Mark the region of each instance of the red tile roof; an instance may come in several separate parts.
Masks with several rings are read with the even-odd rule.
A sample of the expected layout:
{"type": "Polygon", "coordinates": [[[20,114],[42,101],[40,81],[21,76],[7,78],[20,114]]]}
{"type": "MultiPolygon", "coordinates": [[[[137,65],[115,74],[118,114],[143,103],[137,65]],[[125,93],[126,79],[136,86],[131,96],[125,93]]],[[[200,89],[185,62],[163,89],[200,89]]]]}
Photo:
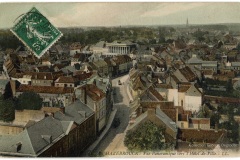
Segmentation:
{"type": "Polygon", "coordinates": [[[35,86],[25,85],[21,84],[17,90],[17,92],[28,92],[43,93],[56,94],[60,94],[73,93],[74,89],[72,88],[66,87],[62,87],[46,86],[35,86]]]}
{"type": "Polygon", "coordinates": [[[183,75],[189,82],[192,81],[196,80],[197,78],[197,77],[193,72],[188,66],[185,67],[178,70],[183,74],[183,75]]]}
{"type": "Polygon", "coordinates": [[[62,76],[58,78],[55,82],[56,83],[74,83],[78,82],[78,79],[73,77],[70,77],[62,76]]]}
{"type": "Polygon", "coordinates": [[[86,89],[87,94],[92,100],[97,101],[98,101],[105,97],[105,93],[101,90],[95,85],[93,84],[88,84],[83,86],[79,89],[85,90],[86,89]]]}
{"type": "Polygon", "coordinates": [[[194,142],[201,142],[206,141],[206,143],[215,143],[220,139],[223,134],[225,134],[226,133],[222,130],[217,131],[219,132],[215,132],[215,130],[205,130],[189,129],[180,129],[179,132],[179,138],[184,141],[190,141],[192,140],[194,142]]]}
{"type": "Polygon", "coordinates": [[[24,72],[25,75],[31,75],[32,77],[32,79],[45,80],[54,80],[54,78],[51,72],[24,72]]]}
{"type": "Polygon", "coordinates": [[[149,90],[159,101],[163,101],[164,99],[158,91],[157,91],[151,86],[149,89],[149,90]]]}
{"type": "Polygon", "coordinates": [[[210,124],[210,118],[192,118],[190,119],[191,123],[196,124],[210,124]]]}

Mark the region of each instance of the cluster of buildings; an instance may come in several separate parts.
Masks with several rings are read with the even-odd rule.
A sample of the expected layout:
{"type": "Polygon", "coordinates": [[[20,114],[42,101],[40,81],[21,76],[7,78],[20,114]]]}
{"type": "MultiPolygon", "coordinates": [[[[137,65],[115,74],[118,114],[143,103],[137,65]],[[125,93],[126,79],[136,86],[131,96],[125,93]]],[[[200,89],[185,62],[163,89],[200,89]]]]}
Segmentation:
{"type": "Polygon", "coordinates": [[[235,41],[231,42],[232,48],[229,48],[229,43],[222,43],[221,47],[212,45],[205,43],[189,43],[184,37],[174,40],[172,44],[148,45],[144,48],[150,48],[150,53],[147,49],[140,54],[136,55],[137,63],[129,73],[130,80],[129,85],[129,91],[132,97],[130,104],[131,110],[131,116],[128,129],[135,130],[141,124],[148,120],[160,126],[164,126],[165,130],[165,143],[173,144],[177,148],[186,147],[193,143],[202,144],[213,144],[230,143],[228,135],[230,132],[223,128],[219,129],[218,125],[226,120],[222,118],[217,122],[211,123],[210,117],[203,116],[206,106],[211,115],[216,114],[219,105],[224,104],[238,104],[240,100],[236,97],[225,97],[214,95],[209,95],[207,91],[224,92],[229,91],[227,86],[222,86],[221,83],[225,83],[233,86],[232,92],[237,89],[239,82],[239,69],[238,65],[240,61],[239,58],[240,54],[237,48],[238,46],[237,40],[233,38],[235,41]],[[212,81],[215,85],[205,84],[209,81],[212,81]],[[210,109],[209,106],[215,106],[210,109]]]}
{"type": "Polygon", "coordinates": [[[33,92],[39,94],[43,101],[41,110],[15,110],[15,120],[11,122],[0,122],[0,143],[0,155],[5,156],[34,157],[54,157],[79,156],[93,143],[106,127],[108,121],[113,108],[112,85],[111,79],[122,74],[127,74],[132,66],[131,58],[127,54],[130,50],[126,50],[126,54],[119,53],[111,57],[103,57],[98,54],[91,52],[84,51],[84,47],[79,43],[72,43],[67,50],[65,45],[55,44],[41,59],[37,59],[21,46],[17,50],[8,49],[2,53],[2,66],[0,84],[2,94],[10,90],[12,93],[12,97],[17,97],[25,92],[33,92]]]}
{"type": "Polygon", "coordinates": [[[112,110],[113,103],[111,79],[129,73],[129,83],[128,88],[132,99],[129,104],[131,112],[128,130],[136,130],[141,123],[149,120],[156,124],[165,128],[164,136],[165,142],[180,147],[190,143],[218,144],[226,142],[228,130],[218,128],[218,122],[212,127],[210,117],[202,117],[203,107],[210,104],[216,109],[220,103],[239,103],[239,99],[234,98],[214,96],[205,94],[208,90],[215,91],[227,91],[227,86],[215,85],[202,86],[206,80],[230,82],[235,91],[240,87],[240,53],[238,47],[238,37],[229,33],[211,31],[204,35],[204,41],[200,41],[193,37],[193,32],[199,32],[199,29],[191,32],[189,29],[178,34],[182,36],[166,36],[166,43],[151,45],[142,45],[128,41],[107,43],[103,41],[91,46],[84,46],[77,42],[70,44],[56,44],[39,60],[23,47],[19,47],[15,50],[9,49],[0,52],[0,69],[1,73],[0,90],[3,94],[9,86],[13,97],[17,97],[25,92],[34,92],[40,95],[43,101],[41,110],[15,110],[15,121],[9,123],[0,121],[0,155],[6,156],[33,157],[59,157],[80,155],[84,150],[92,144],[105,128],[112,110]]]}

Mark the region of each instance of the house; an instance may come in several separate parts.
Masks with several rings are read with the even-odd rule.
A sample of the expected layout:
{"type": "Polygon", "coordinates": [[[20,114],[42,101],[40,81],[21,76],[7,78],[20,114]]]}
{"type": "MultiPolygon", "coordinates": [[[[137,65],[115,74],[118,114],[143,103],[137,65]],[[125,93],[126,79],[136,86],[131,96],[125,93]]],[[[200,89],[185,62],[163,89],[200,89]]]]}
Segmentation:
{"type": "Polygon", "coordinates": [[[107,63],[103,60],[100,60],[92,62],[89,63],[93,69],[97,70],[99,75],[103,76],[104,77],[108,76],[109,72],[107,63]]]}
{"type": "Polygon", "coordinates": [[[24,130],[26,128],[45,118],[45,115],[43,111],[35,110],[15,110],[15,119],[11,122],[0,122],[0,135],[14,135],[18,134],[24,130]]]}
{"type": "Polygon", "coordinates": [[[64,113],[59,111],[55,113],[57,117],[49,116],[43,119],[28,127],[21,132],[15,135],[5,135],[0,137],[0,155],[10,157],[10,156],[21,157],[60,157],[79,156],[95,139],[95,117],[94,112],[87,107],[78,103],[78,104],[74,106],[70,106],[64,113]],[[66,111],[67,115],[71,116],[64,116],[66,111]]]}
{"type": "Polygon", "coordinates": [[[217,61],[202,61],[202,64],[201,69],[204,70],[208,69],[206,70],[210,69],[214,71],[215,72],[217,72],[218,66],[218,65],[217,61]]]}
{"type": "Polygon", "coordinates": [[[35,86],[25,85],[21,84],[16,90],[16,92],[12,94],[17,97],[24,92],[34,92],[40,95],[40,96],[43,100],[43,102],[42,106],[45,107],[63,107],[67,106],[72,103],[73,97],[74,89],[70,87],[64,87],[46,86],[35,86]]]}
{"type": "Polygon", "coordinates": [[[14,77],[17,72],[17,68],[15,67],[13,62],[9,56],[5,61],[3,65],[3,75],[4,73],[5,77],[10,78],[10,77],[14,77]]]}
{"type": "Polygon", "coordinates": [[[109,75],[108,73],[109,77],[110,77],[114,76],[112,75],[113,71],[114,73],[113,66],[111,59],[113,58],[107,57],[103,59],[105,60],[104,61],[107,63],[108,69],[109,75]]]}
{"type": "Polygon", "coordinates": [[[231,65],[231,69],[233,70],[240,71],[240,62],[232,62],[231,65]]]}
{"type": "MultiPolygon", "coordinates": [[[[64,155],[68,157],[71,155],[78,155],[78,156],[85,150],[95,141],[96,137],[96,127],[95,122],[96,124],[95,116],[95,112],[86,105],[81,102],[82,101],[76,100],[75,102],[68,106],[64,108],[63,109],[62,111],[58,111],[54,113],[54,118],[60,121],[65,123],[69,121],[73,121],[76,125],[76,129],[72,130],[71,136],[68,136],[71,143],[72,143],[73,147],[74,148],[69,148],[72,153],[69,155],[64,155]]],[[[68,147],[63,145],[65,145],[63,142],[62,147],[68,147]]]]}
{"type": "Polygon", "coordinates": [[[81,42],[76,42],[72,43],[69,47],[70,51],[70,56],[74,56],[76,53],[80,53],[82,48],[81,44],[79,43],[81,42]]]}
{"type": "Polygon", "coordinates": [[[27,75],[31,75],[31,85],[34,86],[53,86],[54,78],[53,74],[50,72],[29,72],[25,73],[27,75]]]}
{"type": "Polygon", "coordinates": [[[193,84],[186,83],[184,84],[180,84],[178,90],[178,106],[183,106],[184,110],[199,111],[200,108],[202,104],[202,92],[193,84]]]}
{"type": "Polygon", "coordinates": [[[127,55],[117,55],[119,56],[115,56],[112,58],[113,70],[113,76],[115,76],[120,75],[129,71],[133,66],[132,59],[127,55]]]}
{"type": "Polygon", "coordinates": [[[176,123],[171,120],[159,107],[153,108],[148,107],[147,111],[146,111],[142,113],[137,117],[137,115],[136,114],[132,114],[131,117],[129,124],[128,130],[131,131],[137,130],[137,129],[139,125],[145,123],[143,122],[149,121],[153,122],[155,124],[160,127],[164,127],[165,128],[164,135],[164,139],[165,143],[170,143],[175,145],[173,146],[176,146],[177,140],[177,128],[176,123]]]}
{"type": "Polygon", "coordinates": [[[81,53],[76,53],[71,59],[71,66],[74,66],[76,64],[81,64],[81,62],[85,62],[87,60],[87,56],[85,54],[81,53]]]}
{"type": "Polygon", "coordinates": [[[77,99],[78,97],[82,102],[88,106],[95,112],[96,120],[96,130],[97,134],[100,134],[103,129],[105,128],[106,124],[106,94],[101,90],[94,84],[87,84],[77,89],[78,90],[80,90],[80,94],[79,96],[76,92],[77,99]]]}
{"type": "Polygon", "coordinates": [[[107,78],[103,78],[97,77],[99,78],[95,78],[93,81],[93,85],[94,84],[105,93],[106,97],[106,115],[108,119],[110,115],[113,107],[113,98],[112,93],[113,91],[112,86],[111,79],[107,78]]]}
{"type": "Polygon", "coordinates": [[[222,130],[209,129],[205,130],[205,129],[200,130],[192,129],[180,129],[179,132],[178,139],[179,139],[184,142],[188,142],[190,144],[194,143],[198,143],[200,145],[199,143],[204,143],[206,147],[206,144],[221,144],[221,140],[226,134],[226,132],[222,130]]]}
{"type": "Polygon", "coordinates": [[[155,89],[153,86],[150,86],[149,88],[142,93],[139,97],[141,100],[142,101],[163,101],[164,99],[158,91],[156,90],[155,89]]]}
{"type": "Polygon", "coordinates": [[[60,77],[56,80],[55,81],[55,87],[75,87],[79,84],[79,80],[76,78],[71,76],[67,77],[66,76],[62,76],[60,77]]]}

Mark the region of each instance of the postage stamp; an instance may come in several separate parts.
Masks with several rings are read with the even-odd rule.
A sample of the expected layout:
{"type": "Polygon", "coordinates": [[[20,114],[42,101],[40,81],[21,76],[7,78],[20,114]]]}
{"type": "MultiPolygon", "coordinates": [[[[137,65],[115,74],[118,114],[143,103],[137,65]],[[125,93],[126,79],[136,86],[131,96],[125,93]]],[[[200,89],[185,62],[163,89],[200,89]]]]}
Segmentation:
{"type": "Polygon", "coordinates": [[[50,23],[48,19],[44,16],[34,7],[29,11],[29,12],[24,15],[23,16],[14,26],[11,30],[13,34],[17,36],[19,40],[21,40],[34,54],[36,56],[39,58],[59,39],[62,35],[62,33],[55,27],[50,23]]]}

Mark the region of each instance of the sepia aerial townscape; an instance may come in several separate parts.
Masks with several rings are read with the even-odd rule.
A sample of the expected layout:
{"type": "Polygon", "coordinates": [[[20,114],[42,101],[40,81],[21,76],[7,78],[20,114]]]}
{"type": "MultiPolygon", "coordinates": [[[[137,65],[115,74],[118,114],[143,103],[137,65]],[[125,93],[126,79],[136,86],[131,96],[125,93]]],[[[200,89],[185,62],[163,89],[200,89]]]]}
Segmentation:
{"type": "Polygon", "coordinates": [[[130,3],[115,3],[111,2],[93,3],[82,3],[0,3],[0,157],[164,157],[221,157],[240,156],[240,22],[240,3],[130,3]]]}

